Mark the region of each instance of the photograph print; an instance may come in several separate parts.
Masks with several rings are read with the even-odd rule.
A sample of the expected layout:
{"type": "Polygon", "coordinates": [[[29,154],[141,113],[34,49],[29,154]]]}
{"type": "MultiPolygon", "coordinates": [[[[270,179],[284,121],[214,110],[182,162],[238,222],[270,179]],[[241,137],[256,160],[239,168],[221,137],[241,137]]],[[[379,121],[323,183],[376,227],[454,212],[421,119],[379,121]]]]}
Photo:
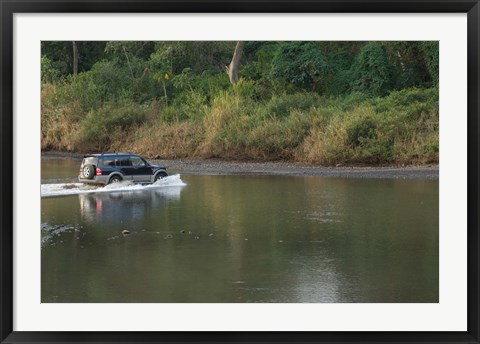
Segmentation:
{"type": "Polygon", "coordinates": [[[439,303],[439,41],[41,41],[41,63],[41,299],[44,303],[439,303]]]}

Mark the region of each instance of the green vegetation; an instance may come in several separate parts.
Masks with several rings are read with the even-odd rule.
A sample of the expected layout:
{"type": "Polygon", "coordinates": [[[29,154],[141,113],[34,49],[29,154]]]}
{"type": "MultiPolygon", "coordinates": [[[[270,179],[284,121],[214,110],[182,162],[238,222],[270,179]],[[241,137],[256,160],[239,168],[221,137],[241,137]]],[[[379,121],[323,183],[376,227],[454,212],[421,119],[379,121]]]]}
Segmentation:
{"type": "Polygon", "coordinates": [[[382,164],[421,164],[438,162],[439,149],[438,128],[438,42],[245,42],[238,83],[231,85],[225,69],[232,57],[236,42],[77,42],[78,59],[71,58],[71,42],[42,42],[42,149],[79,152],[110,151],[130,151],[150,157],[211,157],[264,160],[282,159],[328,165],[343,163],[382,164]],[[77,74],[69,73],[67,66],[78,60],[77,74]]]}

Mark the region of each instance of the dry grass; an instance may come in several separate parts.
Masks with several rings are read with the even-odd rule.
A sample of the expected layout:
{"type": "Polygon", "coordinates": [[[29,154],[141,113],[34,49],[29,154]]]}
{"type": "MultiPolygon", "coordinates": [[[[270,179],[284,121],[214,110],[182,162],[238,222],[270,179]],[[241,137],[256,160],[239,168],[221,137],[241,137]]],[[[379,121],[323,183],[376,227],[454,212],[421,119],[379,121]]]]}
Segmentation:
{"type": "Polygon", "coordinates": [[[195,156],[198,148],[199,138],[202,133],[199,129],[199,126],[194,123],[190,122],[160,123],[154,125],[141,127],[133,133],[125,138],[122,142],[117,142],[112,145],[111,149],[115,151],[126,151],[135,152],[148,157],[159,158],[179,158],[195,156]]]}
{"type": "Polygon", "coordinates": [[[295,103],[276,99],[265,104],[257,103],[238,92],[225,92],[216,96],[209,105],[202,108],[201,117],[187,120],[175,120],[176,107],[170,106],[167,111],[171,115],[167,121],[163,115],[166,109],[156,101],[147,106],[131,103],[106,104],[85,114],[80,103],[72,100],[62,103],[55,87],[47,86],[42,89],[42,149],[87,152],[107,150],[114,151],[129,151],[155,158],[215,157],[256,160],[289,160],[324,165],[333,165],[341,163],[384,164],[421,164],[438,162],[438,89],[422,90],[414,89],[395,92],[389,97],[358,101],[355,105],[342,103],[342,99],[320,99],[316,96],[309,102],[307,93],[295,98],[307,106],[294,108],[295,103]],[[277,108],[275,116],[268,112],[277,108]]]}

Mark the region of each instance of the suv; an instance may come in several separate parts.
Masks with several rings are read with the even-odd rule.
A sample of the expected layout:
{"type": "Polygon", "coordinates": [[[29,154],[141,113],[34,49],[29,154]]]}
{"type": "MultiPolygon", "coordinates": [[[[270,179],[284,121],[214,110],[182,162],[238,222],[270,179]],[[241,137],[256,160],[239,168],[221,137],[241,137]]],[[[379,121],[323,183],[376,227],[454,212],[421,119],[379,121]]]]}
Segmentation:
{"type": "Polygon", "coordinates": [[[104,153],[98,154],[85,155],[80,168],[78,179],[81,183],[100,184],[118,183],[124,180],[128,181],[132,181],[136,183],[153,183],[167,176],[165,167],[151,165],[143,158],[137,155],[126,153],[104,153]]]}

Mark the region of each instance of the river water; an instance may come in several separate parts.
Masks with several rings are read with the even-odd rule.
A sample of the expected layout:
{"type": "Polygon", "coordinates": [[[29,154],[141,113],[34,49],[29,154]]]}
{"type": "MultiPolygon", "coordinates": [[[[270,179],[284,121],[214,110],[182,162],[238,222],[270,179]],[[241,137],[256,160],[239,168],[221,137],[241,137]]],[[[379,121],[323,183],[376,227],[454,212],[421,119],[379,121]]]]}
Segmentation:
{"type": "Polygon", "coordinates": [[[157,185],[148,186],[128,185],[103,188],[87,188],[75,183],[80,161],[64,159],[42,160],[41,293],[42,302],[168,302],[172,303],[191,302],[315,302],[366,302],[439,302],[438,232],[439,224],[439,191],[438,180],[348,179],[317,177],[235,175],[184,175],[177,171],[157,185]]]}

